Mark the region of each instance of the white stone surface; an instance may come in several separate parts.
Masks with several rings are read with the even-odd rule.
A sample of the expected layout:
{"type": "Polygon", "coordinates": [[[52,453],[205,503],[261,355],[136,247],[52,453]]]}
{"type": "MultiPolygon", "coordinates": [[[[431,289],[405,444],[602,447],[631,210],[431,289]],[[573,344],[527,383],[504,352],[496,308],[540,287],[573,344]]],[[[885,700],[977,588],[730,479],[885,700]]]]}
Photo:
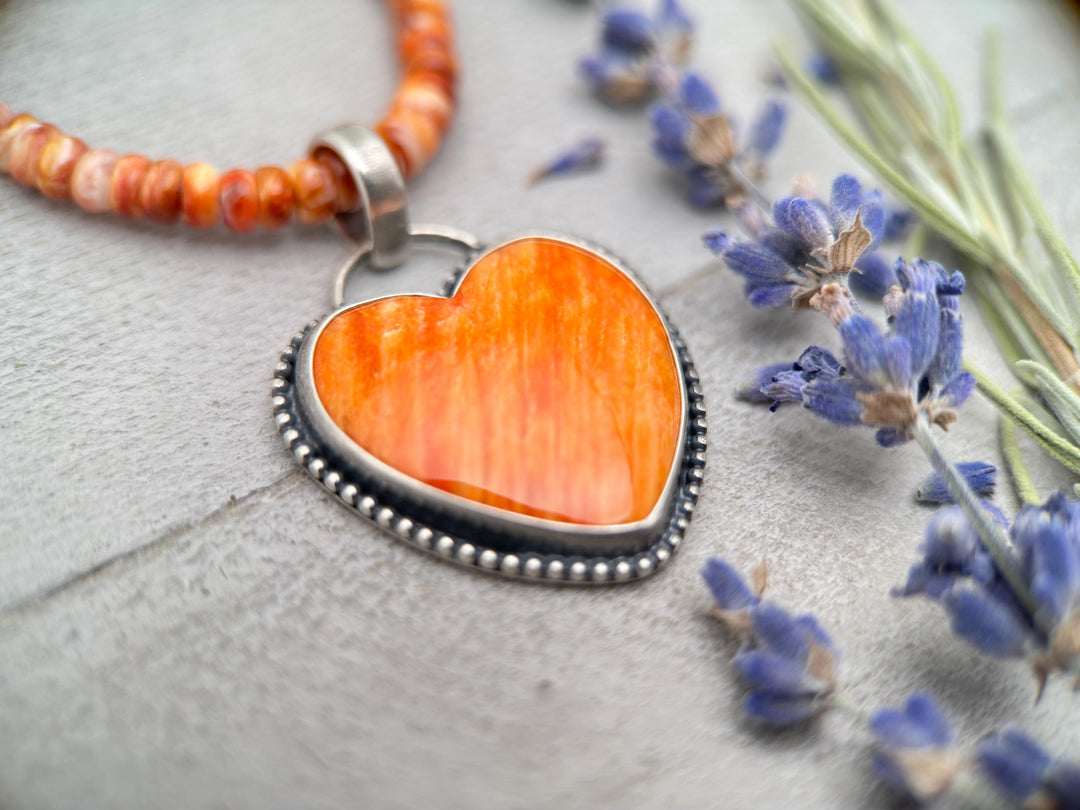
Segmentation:
{"type": "MultiPolygon", "coordinates": [[[[328,307],[331,276],[345,249],[325,230],[237,238],[92,217],[4,181],[0,187],[0,807],[740,808],[880,806],[891,798],[869,775],[866,736],[840,715],[795,733],[765,732],[740,719],[739,688],[727,664],[733,649],[704,614],[708,601],[696,571],[717,552],[746,567],[768,557],[776,598],[819,615],[843,645],[842,677],[855,700],[872,709],[920,688],[937,692],[968,740],[1008,720],[1020,722],[1059,752],[1080,757],[1080,707],[1060,683],[1036,707],[1025,667],[981,659],[953,639],[936,607],[887,597],[913,560],[927,515],[909,497],[926,466],[913,446],[883,453],[866,433],[842,432],[793,410],[770,415],[731,400],[733,384],[757,365],[792,356],[829,332],[811,318],[751,312],[735,279],[712,266],[698,235],[727,216],[689,210],[650,153],[644,114],[609,110],[585,95],[572,67],[596,31],[587,5],[556,0],[456,0],[463,79],[460,116],[439,158],[409,189],[415,219],[452,223],[490,238],[540,226],[581,234],[625,256],[662,297],[695,355],[710,409],[710,457],[702,500],[683,549],[667,570],[639,585],[595,591],[530,587],[475,575],[422,556],[349,515],[299,471],[281,446],[270,417],[268,383],[276,355],[296,329],[328,307]],[[602,172],[525,189],[526,171],[574,138],[595,132],[610,141],[610,160],[602,172]]],[[[376,2],[10,0],[0,4],[0,98],[101,146],[229,166],[290,161],[316,131],[346,119],[373,121],[390,95],[395,73],[384,12],[376,2]]],[[[1025,154],[1066,230],[1075,223],[1079,30],[1066,5],[1021,0],[948,3],[918,0],[904,9],[959,85],[966,110],[977,111],[977,46],[987,22],[1006,29],[1010,97],[1025,154]]],[[[770,37],[797,31],[782,2],[688,1],[701,21],[698,63],[744,120],[759,102],[770,37]]],[[[797,171],[821,181],[854,165],[816,122],[797,109],[769,186],[778,193],[797,171]]],[[[976,400],[947,439],[957,459],[996,458],[994,411],[976,400]]],[[[363,295],[438,287],[445,271],[428,260],[358,284],[363,295]]],[[[985,334],[973,323],[972,352],[1000,372],[985,334]]]]}

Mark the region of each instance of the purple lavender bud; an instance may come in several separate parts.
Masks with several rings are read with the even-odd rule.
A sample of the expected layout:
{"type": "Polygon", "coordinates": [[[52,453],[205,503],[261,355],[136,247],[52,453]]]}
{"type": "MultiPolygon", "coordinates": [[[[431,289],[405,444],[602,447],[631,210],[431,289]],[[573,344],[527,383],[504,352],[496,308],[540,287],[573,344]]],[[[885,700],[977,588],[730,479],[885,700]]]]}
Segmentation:
{"type": "Polygon", "coordinates": [[[807,692],[805,667],[802,662],[791,659],[766,650],[757,649],[738,654],[732,662],[743,678],[753,686],[775,694],[788,694],[794,696],[798,696],[807,692]]]}
{"type": "Polygon", "coordinates": [[[773,383],[775,376],[781,373],[791,371],[792,363],[781,363],[766,366],[755,371],[753,375],[736,389],[736,397],[741,400],[757,404],[771,404],[775,398],[763,393],[763,389],[773,383]]]}
{"type": "MultiPolygon", "coordinates": [[[[963,294],[966,285],[965,278],[960,270],[946,271],[940,264],[932,263],[937,269],[936,292],[939,298],[948,299],[948,306],[958,306],[957,298],[963,294]]],[[[947,306],[946,301],[942,300],[942,306],[947,306]]]]}
{"type": "Polygon", "coordinates": [[[592,55],[578,59],[578,69],[592,90],[599,92],[608,79],[609,73],[609,61],[600,56],[592,55]]]}
{"type": "Polygon", "coordinates": [[[858,388],[849,377],[834,379],[818,378],[811,381],[803,391],[803,407],[835,424],[846,426],[854,426],[862,424],[863,405],[857,398],[858,388]]]}
{"type": "Polygon", "coordinates": [[[602,30],[602,43],[606,47],[634,54],[647,52],[653,48],[655,41],[652,21],[644,14],[635,10],[623,8],[615,8],[604,13],[601,20],[602,30]]]}
{"type": "Polygon", "coordinates": [[[945,714],[929,694],[916,693],[909,696],[901,708],[885,708],[874,712],[869,721],[870,729],[880,744],[895,748],[921,748],[945,746],[951,743],[954,735],[945,714]]]}
{"type": "Polygon", "coordinates": [[[674,168],[683,169],[693,162],[686,147],[691,131],[691,122],[684,114],[668,104],[656,104],[650,111],[650,123],[654,134],[653,145],[655,153],[666,163],[674,168]]]}
{"type": "Polygon", "coordinates": [[[706,248],[718,256],[723,256],[733,243],[724,230],[717,228],[706,231],[701,238],[706,248]]]}
{"type": "Polygon", "coordinates": [[[895,267],[900,285],[904,292],[908,292],[928,294],[936,294],[943,270],[940,264],[922,259],[917,257],[908,263],[898,259],[895,267]]]}
{"type": "Polygon", "coordinates": [[[879,298],[885,295],[891,287],[898,283],[893,266],[878,253],[863,253],[855,263],[855,271],[849,277],[850,286],[859,292],[879,298]]]}
{"type": "Polygon", "coordinates": [[[780,404],[791,402],[801,403],[803,399],[803,393],[810,378],[804,371],[789,369],[775,374],[773,380],[762,387],[762,393],[769,398],[771,404],[771,410],[775,411],[780,404]]]}
{"type": "Polygon", "coordinates": [[[814,376],[819,375],[830,378],[835,378],[843,374],[843,368],[840,362],[829,350],[817,345],[811,345],[801,354],[795,364],[796,368],[814,376]]]}
{"type": "Polygon", "coordinates": [[[1029,521],[1027,529],[1032,535],[1025,544],[1030,550],[1025,560],[1032,595],[1038,605],[1037,616],[1051,625],[1058,625],[1080,595],[1080,555],[1072,538],[1066,533],[1066,523],[1043,512],[1044,519],[1033,525],[1029,521]]]}
{"type": "Polygon", "coordinates": [[[963,340],[962,320],[959,311],[951,308],[940,308],[940,329],[938,349],[927,372],[927,378],[932,390],[941,390],[960,373],[962,364],[963,340]]]}
{"type": "Polygon", "coordinates": [[[693,20],[676,0],[662,0],[656,19],[659,26],[688,34],[692,33],[694,26],[693,20]]]}
{"type": "Polygon", "coordinates": [[[895,207],[891,206],[886,206],[884,226],[881,240],[885,242],[896,241],[906,237],[917,219],[915,214],[911,209],[904,207],[895,207]]]}
{"type": "Polygon", "coordinates": [[[777,373],[772,381],[761,388],[762,395],[771,403],[770,410],[774,411],[782,404],[790,402],[803,403],[803,394],[808,383],[806,374],[799,371],[788,370],[777,373]]]}
{"type": "Polygon", "coordinates": [[[890,591],[890,595],[896,597],[904,597],[923,594],[932,599],[939,600],[942,596],[956,585],[961,575],[954,570],[940,570],[924,562],[914,564],[910,569],[905,584],[902,588],[895,588],[890,591]]]}
{"type": "Polygon", "coordinates": [[[566,174],[586,168],[599,166],[602,162],[605,149],[605,143],[600,138],[585,138],[570,149],[558,155],[530,174],[528,183],[533,184],[544,178],[566,174]]]}
{"type": "Polygon", "coordinates": [[[844,345],[845,366],[854,374],[863,379],[883,384],[889,380],[886,368],[886,346],[885,339],[874,322],[862,314],[854,314],[843,321],[837,328],[844,345]]]}
{"type": "Polygon", "coordinates": [[[759,284],[749,283],[745,286],[744,293],[749,302],[753,307],[761,309],[774,309],[790,305],[793,292],[797,287],[792,284],[759,284]]]}
{"type": "Polygon", "coordinates": [[[812,258],[808,246],[800,239],[778,228],[768,228],[756,238],[758,243],[779,255],[793,267],[799,267],[810,262],[812,258]]]}
{"type": "Polygon", "coordinates": [[[709,588],[718,607],[727,611],[733,611],[754,607],[759,603],[759,599],[736,569],[721,558],[713,557],[708,560],[700,573],[709,588]]]}
{"type": "Polygon", "coordinates": [[[965,513],[958,507],[949,507],[937,511],[927,525],[921,550],[928,564],[937,569],[951,568],[959,569],[967,565],[980,547],[980,542],[977,532],[965,513]]]}
{"type": "Polygon", "coordinates": [[[814,205],[812,201],[797,197],[788,197],[775,201],[773,208],[773,216],[777,226],[816,249],[827,249],[834,239],[827,217],[818,205],[814,205]]]}
{"type": "MultiPolygon", "coordinates": [[[[826,631],[811,614],[794,617],[777,605],[761,601],[735,569],[719,558],[711,558],[701,572],[718,605],[720,618],[744,637],[747,644],[732,662],[752,688],[743,705],[750,716],[775,725],[787,725],[805,720],[823,711],[836,687],[835,677],[837,653],[826,631]]],[[[755,571],[755,582],[759,590],[764,587],[763,570],[760,578],[755,571]]]]}
{"type": "Polygon", "coordinates": [[[952,619],[951,625],[953,632],[987,655],[1000,658],[1023,657],[1027,651],[1028,632],[1022,619],[1012,605],[990,596],[988,592],[980,589],[963,587],[957,587],[944,594],[942,602],[952,619]]]}
{"type": "Polygon", "coordinates": [[[766,649],[780,656],[800,662],[806,661],[809,650],[802,630],[797,622],[782,608],[767,601],[754,607],[751,612],[753,628],[759,639],[766,649]]]}
{"type": "Polygon", "coordinates": [[[718,182],[715,178],[707,169],[694,165],[689,171],[689,181],[688,198],[691,204],[700,208],[709,208],[726,203],[727,198],[730,188],[726,183],[718,182]]]}
{"type": "Polygon", "coordinates": [[[961,372],[941,390],[938,399],[945,407],[957,408],[964,404],[973,392],[976,386],[976,380],[970,372],[961,372]]]}
{"type": "Polygon", "coordinates": [[[810,614],[804,614],[795,618],[795,621],[809,643],[818,645],[826,649],[835,654],[839,653],[832,639],[814,616],[810,614]]]}
{"type": "Polygon", "coordinates": [[[897,336],[892,336],[884,339],[884,353],[885,369],[889,380],[896,389],[911,388],[913,375],[911,349],[907,340],[897,336]]]}
{"type": "Polygon", "coordinates": [[[934,700],[927,694],[912,694],[905,702],[904,707],[880,709],[871,716],[870,727],[879,749],[874,760],[875,769],[882,780],[906,792],[920,801],[924,801],[940,794],[946,790],[958,768],[958,759],[950,749],[953,734],[946,717],[934,700]]]}
{"type": "Polygon", "coordinates": [[[894,428],[881,428],[875,432],[875,441],[879,446],[887,448],[896,447],[906,443],[910,440],[906,430],[894,428]]]}
{"type": "Polygon", "coordinates": [[[959,507],[946,507],[936,512],[928,524],[920,547],[925,559],[911,567],[904,587],[893,591],[892,596],[907,596],[922,593],[933,599],[940,599],[963,579],[968,578],[985,585],[995,577],[996,571],[971,522],[959,507]]]}
{"type": "Polygon", "coordinates": [[[940,308],[934,292],[939,264],[916,260],[906,265],[897,265],[897,275],[906,294],[899,302],[893,318],[892,326],[895,334],[905,338],[911,346],[913,375],[918,378],[924,374],[937,353],[940,333],[940,308]]]}
{"type": "Polygon", "coordinates": [[[832,185],[829,206],[829,214],[832,226],[837,233],[847,228],[854,222],[856,215],[863,206],[864,197],[861,185],[853,175],[843,174],[835,178],[832,185]]]}
{"type": "Polygon", "coordinates": [[[791,271],[790,266],[779,256],[770,250],[752,242],[734,242],[729,245],[722,256],[730,270],[752,281],[766,283],[790,282],[788,275],[791,271]]]}
{"type": "Polygon", "coordinates": [[[1014,801],[1022,803],[1039,789],[1052,758],[1031,738],[1017,729],[1007,729],[987,736],[976,745],[976,760],[979,767],[997,789],[1014,801]]]}
{"type": "Polygon", "coordinates": [[[861,215],[861,220],[864,227],[870,232],[872,239],[871,246],[867,249],[874,250],[881,241],[885,223],[885,213],[883,199],[879,191],[873,190],[864,194],[861,215]]]}
{"type": "Polygon", "coordinates": [[[751,126],[749,141],[747,148],[759,161],[768,157],[775,149],[781,137],[786,119],[786,107],[778,101],[771,100],[766,103],[764,108],[751,126]]]}
{"type": "Polygon", "coordinates": [[[822,84],[831,85],[835,85],[839,83],[840,79],[839,69],[836,62],[829,56],[825,54],[816,54],[807,59],[805,65],[806,71],[815,79],[822,84]]]}
{"type": "Polygon", "coordinates": [[[715,114],[720,111],[719,99],[710,85],[699,75],[693,72],[687,72],[684,76],[680,86],[679,93],[680,103],[690,116],[707,116],[715,114]]]}
{"type": "MultiPolygon", "coordinates": [[[[977,462],[962,462],[954,465],[972,489],[981,497],[987,497],[993,494],[996,484],[996,467],[990,463],[977,462]]],[[[916,491],[916,497],[920,502],[936,504],[948,504],[955,503],[955,499],[939,473],[935,472],[927,476],[916,491]]]]}

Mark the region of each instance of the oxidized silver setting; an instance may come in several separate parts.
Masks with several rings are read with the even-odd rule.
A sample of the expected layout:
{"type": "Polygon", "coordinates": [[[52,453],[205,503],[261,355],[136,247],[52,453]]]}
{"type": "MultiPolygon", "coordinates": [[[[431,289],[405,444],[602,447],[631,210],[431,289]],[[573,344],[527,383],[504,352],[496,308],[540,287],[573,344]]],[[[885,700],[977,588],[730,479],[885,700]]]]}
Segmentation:
{"type": "MultiPolygon", "coordinates": [[[[683,396],[682,442],[664,492],[652,514],[638,524],[611,526],[582,526],[521,515],[474,502],[409,477],[373,457],[347,437],[322,409],[312,382],[311,363],[314,347],[323,326],[344,310],[370,302],[339,307],[293,336],[276,366],[272,388],[275,419],[285,445],[305,470],[347,507],[412,546],[458,564],[516,579],[574,584],[598,584],[630,581],[649,576],[670,560],[681,543],[700,492],[705,462],[707,422],[699,379],[686,346],[654,298],[622,261],[594,245],[557,234],[529,233],[498,244],[496,248],[521,238],[550,238],[596,253],[621,271],[636,284],[665,324],[672,351],[680,370],[683,396]]],[[[467,260],[444,285],[441,297],[452,297],[471,268],[487,255],[461,233],[431,227],[415,229],[416,238],[447,240],[467,250],[467,260]]],[[[364,258],[363,251],[343,267],[334,293],[339,305],[346,275],[364,258]]]]}

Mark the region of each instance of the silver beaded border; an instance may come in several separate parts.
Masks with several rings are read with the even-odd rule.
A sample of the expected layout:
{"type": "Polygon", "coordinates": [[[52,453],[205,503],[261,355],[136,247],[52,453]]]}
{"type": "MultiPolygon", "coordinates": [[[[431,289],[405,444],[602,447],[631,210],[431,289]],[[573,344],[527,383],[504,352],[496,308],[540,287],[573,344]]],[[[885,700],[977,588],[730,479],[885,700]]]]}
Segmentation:
{"type": "MultiPolygon", "coordinates": [[[[657,539],[645,550],[633,554],[612,556],[588,556],[501,551],[438,529],[400,508],[383,503],[347,470],[337,470],[322,454],[317,440],[305,425],[295,402],[294,385],[295,363],[304,339],[320,322],[312,321],[292,338],[276,365],[271,389],[274,417],[285,446],[306,471],[345,506],[401,540],[421,550],[466,567],[519,580],[577,585],[618,583],[638,580],[653,574],[670,560],[681,544],[698,499],[704,475],[707,422],[701,383],[685,343],[660,307],[656,309],[663,318],[684,379],[687,396],[687,430],[682,456],[680,483],[674,495],[665,527],[657,539]]],[[[462,267],[443,289],[452,289],[462,267]]]]}

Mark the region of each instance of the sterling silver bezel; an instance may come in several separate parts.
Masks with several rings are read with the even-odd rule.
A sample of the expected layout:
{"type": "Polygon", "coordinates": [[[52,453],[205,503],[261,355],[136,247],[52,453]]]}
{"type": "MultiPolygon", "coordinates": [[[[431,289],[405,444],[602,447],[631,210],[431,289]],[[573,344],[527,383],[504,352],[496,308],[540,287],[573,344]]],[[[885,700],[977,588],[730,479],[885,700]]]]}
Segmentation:
{"type": "Polygon", "coordinates": [[[699,494],[705,461],[706,433],[705,409],[698,378],[685,344],[653,296],[625,263],[602,248],[582,240],[555,233],[536,232],[517,235],[488,249],[473,251],[444,286],[440,297],[452,297],[471,270],[494,250],[522,239],[537,238],[556,240],[599,255],[631,280],[664,322],[673,356],[679,370],[682,407],[681,439],[664,491],[652,513],[641,521],[613,526],[587,526],[525,516],[477,503],[413,479],[372,456],[350,439],[328,416],[315,391],[312,372],[313,350],[324,325],[341,313],[379,298],[339,307],[297,334],[282,354],[272,387],[275,418],[287,448],[309,473],[345,505],[398,538],[442,558],[483,571],[519,579],[576,584],[632,581],[652,574],[670,559],[682,540],[699,494]]]}

